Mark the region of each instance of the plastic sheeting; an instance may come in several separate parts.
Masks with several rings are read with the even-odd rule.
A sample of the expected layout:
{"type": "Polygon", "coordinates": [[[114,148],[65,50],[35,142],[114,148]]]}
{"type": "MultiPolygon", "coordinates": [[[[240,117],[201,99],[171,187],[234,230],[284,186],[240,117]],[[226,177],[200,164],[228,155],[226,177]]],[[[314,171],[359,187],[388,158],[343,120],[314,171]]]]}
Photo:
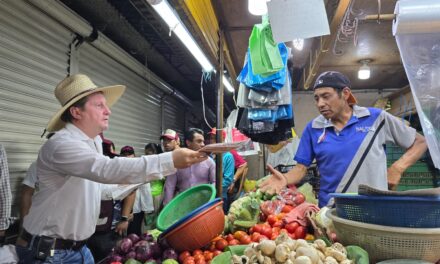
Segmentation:
{"type": "Polygon", "coordinates": [[[393,30],[402,59],[403,63],[410,85],[412,93],[432,159],[436,168],[440,168],[440,1],[436,0],[400,0],[397,4],[395,10],[396,18],[393,25],[393,30]]]}

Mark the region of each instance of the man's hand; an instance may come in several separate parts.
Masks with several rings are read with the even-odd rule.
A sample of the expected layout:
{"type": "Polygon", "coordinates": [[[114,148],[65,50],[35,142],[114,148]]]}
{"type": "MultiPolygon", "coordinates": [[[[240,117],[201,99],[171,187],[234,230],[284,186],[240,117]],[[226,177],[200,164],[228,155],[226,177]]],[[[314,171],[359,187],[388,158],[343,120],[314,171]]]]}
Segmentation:
{"type": "Polygon", "coordinates": [[[119,234],[121,236],[126,235],[127,229],[128,229],[129,221],[121,221],[117,223],[115,228],[115,232],[119,234]]]}
{"type": "Polygon", "coordinates": [[[388,189],[391,190],[395,191],[397,189],[397,185],[399,184],[401,177],[403,171],[399,169],[393,164],[393,165],[389,167],[387,171],[388,189]]]}
{"type": "Polygon", "coordinates": [[[207,159],[208,157],[206,153],[199,152],[195,151],[185,148],[177,148],[179,149],[176,149],[172,152],[172,156],[175,168],[180,169],[186,168],[196,163],[198,163],[207,159]]]}
{"type": "Polygon", "coordinates": [[[287,184],[287,180],[285,176],[280,172],[274,169],[271,165],[267,165],[267,168],[271,174],[271,176],[265,181],[260,184],[260,190],[267,193],[272,194],[279,193],[283,187],[284,188],[287,184]]]}

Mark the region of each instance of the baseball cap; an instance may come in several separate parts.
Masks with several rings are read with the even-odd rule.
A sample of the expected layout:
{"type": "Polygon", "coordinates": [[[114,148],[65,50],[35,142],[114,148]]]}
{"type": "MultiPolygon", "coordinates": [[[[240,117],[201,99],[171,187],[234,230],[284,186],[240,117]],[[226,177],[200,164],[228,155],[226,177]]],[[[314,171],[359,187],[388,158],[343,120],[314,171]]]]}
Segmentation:
{"type": "MultiPolygon", "coordinates": [[[[216,135],[217,130],[214,126],[210,132],[207,133],[210,135],[216,135]]],[[[226,136],[226,130],[222,130],[222,135],[224,139],[226,136]]]]}
{"type": "Polygon", "coordinates": [[[161,135],[160,139],[166,138],[172,140],[177,140],[178,138],[178,133],[175,131],[171,129],[166,129],[164,133],[161,135]]]}
{"type": "Polygon", "coordinates": [[[121,148],[120,153],[121,156],[135,155],[134,148],[131,146],[125,146],[121,148]]]}
{"type": "MultiPolygon", "coordinates": [[[[346,76],[339,72],[333,71],[328,71],[321,73],[317,78],[313,87],[314,90],[319,88],[326,87],[331,87],[336,89],[341,90],[346,87],[350,89],[351,89],[351,85],[350,81],[346,76]]],[[[347,101],[348,101],[349,105],[352,105],[357,104],[357,100],[354,96],[350,90],[350,95],[347,101]]]]}

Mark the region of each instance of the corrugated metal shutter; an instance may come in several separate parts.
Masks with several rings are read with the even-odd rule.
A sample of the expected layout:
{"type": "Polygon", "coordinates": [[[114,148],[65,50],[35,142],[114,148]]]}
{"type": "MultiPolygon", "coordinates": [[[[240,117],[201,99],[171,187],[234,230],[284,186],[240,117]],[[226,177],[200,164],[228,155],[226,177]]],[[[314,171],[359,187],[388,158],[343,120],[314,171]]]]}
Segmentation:
{"type": "Polygon", "coordinates": [[[184,131],[186,130],[185,123],[185,117],[186,109],[185,105],[181,103],[176,99],[167,95],[164,99],[164,130],[169,128],[175,130],[180,134],[181,140],[183,140],[184,131]]]}
{"type": "Polygon", "coordinates": [[[53,95],[54,86],[67,74],[68,58],[67,54],[69,42],[73,39],[71,33],[63,27],[24,1],[7,0],[9,1],[0,1],[0,144],[4,145],[7,153],[10,172],[11,186],[14,197],[12,215],[18,215],[18,195],[19,187],[30,163],[36,159],[38,150],[44,140],[39,138],[49,119],[60,106],[53,95]]]}
{"type": "Polygon", "coordinates": [[[146,143],[154,142],[159,143],[161,123],[160,98],[163,92],[146,80],[125,67],[121,65],[111,58],[91,45],[86,43],[79,48],[79,71],[86,74],[99,86],[122,84],[127,86],[127,90],[123,96],[112,108],[112,114],[110,118],[110,127],[108,131],[104,132],[104,136],[115,143],[117,152],[122,147],[126,145],[134,146],[137,155],[143,154],[143,149],[146,143]]]}

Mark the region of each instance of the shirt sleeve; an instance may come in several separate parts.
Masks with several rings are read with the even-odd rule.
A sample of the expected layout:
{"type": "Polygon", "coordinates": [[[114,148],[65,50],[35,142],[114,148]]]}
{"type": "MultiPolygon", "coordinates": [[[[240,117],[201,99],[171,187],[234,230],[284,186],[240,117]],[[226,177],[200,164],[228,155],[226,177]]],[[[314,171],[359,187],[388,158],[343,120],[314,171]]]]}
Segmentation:
{"type": "Polygon", "coordinates": [[[26,185],[34,189],[37,181],[36,163],[37,162],[33,162],[29,167],[27,171],[26,176],[23,181],[22,184],[26,185]]]}
{"type": "Polygon", "coordinates": [[[385,128],[386,136],[385,140],[388,142],[391,142],[405,149],[407,149],[412,146],[415,140],[416,133],[415,129],[405,124],[403,120],[392,115],[387,112],[383,111],[384,116],[385,120],[385,128]]]}
{"type": "Polygon", "coordinates": [[[246,163],[247,163],[246,160],[244,160],[242,156],[238,154],[239,153],[235,150],[232,150],[230,151],[233,156],[234,160],[234,165],[235,169],[237,169],[246,163]]]}
{"type": "Polygon", "coordinates": [[[171,175],[166,178],[164,190],[164,202],[163,200],[164,205],[168,203],[174,196],[175,191],[177,182],[177,174],[172,174],[174,175],[171,175]]]}
{"type": "Polygon", "coordinates": [[[45,166],[67,176],[74,176],[83,178],[102,183],[115,183],[124,184],[149,182],[153,180],[160,179],[175,172],[172,156],[172,152],[163,153],[158,155],[151,155],[134,158],[127,158],[119,157],[111,159],[93,150],[86,142],[82,141],[78,144],[78,141],[65,141],[61,142],[54,141],[48,142],[49,151],[40,150],[40,155],[36,167],[45,166]],[[50,146],[50,144],[55,144],[55,146],[50,146]]]}
{"type": "Polygon", "coordinates": [[[234,174],[234,161],[233,157],[231,153],[225,153],[223,156],[223,180],[222,184],[223,188],[227,188],[232,183],[234,174]]]}
{"type": "Polygon", "coordinates": [[[12,195],[10,185],[10,179],[6,153],[3,146],[0,144],[0,230],[4,230],[8,229],[9,225],[11,211],[12,195]]]}
{"type": "Polygon", "coordinates": [[[315,157],[315,152],[314,154],[313,147],[311,133],[311,124],[309,123],[304,130],[296,153],[294,159],[296,162],[304,165],[307,167],[309,167],[313,161],[315,157]]]}

